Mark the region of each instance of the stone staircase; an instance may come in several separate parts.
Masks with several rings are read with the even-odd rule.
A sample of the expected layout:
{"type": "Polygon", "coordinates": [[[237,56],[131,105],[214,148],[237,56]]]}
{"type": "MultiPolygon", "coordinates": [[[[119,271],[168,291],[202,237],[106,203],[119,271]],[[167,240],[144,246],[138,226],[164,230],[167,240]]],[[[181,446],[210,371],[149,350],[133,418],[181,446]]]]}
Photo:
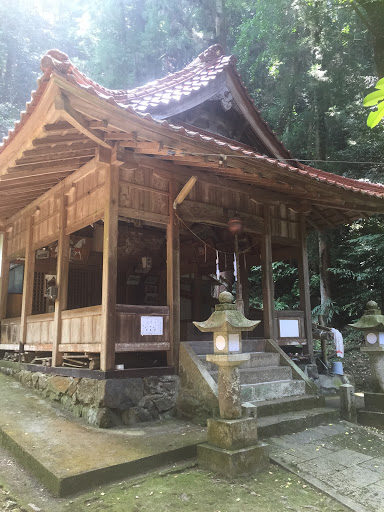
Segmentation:
{"type": "MultiPolygon", "coordinates": [[[[241,389],[241,396],[244,402],[249,402],[257,407],[258,429],[260,438],[264,438],[296,432],[325,423],[339,420],[339,414],[338,410],[325,407],[325,399],[316,395],[303,378],[298,378],[297,373],[293,376],[294,366],[279,352],[266,351],[267,340],[259,339],[245,339],[243,343],[243,352],[250,352],[250,360],[240,367],[241,389]]],[[[213,364],[206,362],[205,355],[213,352],[213,341],[196,341],[189,344],[201,364],[209,373],[216,383],[217,381],[217,367],[213,364]]]]}

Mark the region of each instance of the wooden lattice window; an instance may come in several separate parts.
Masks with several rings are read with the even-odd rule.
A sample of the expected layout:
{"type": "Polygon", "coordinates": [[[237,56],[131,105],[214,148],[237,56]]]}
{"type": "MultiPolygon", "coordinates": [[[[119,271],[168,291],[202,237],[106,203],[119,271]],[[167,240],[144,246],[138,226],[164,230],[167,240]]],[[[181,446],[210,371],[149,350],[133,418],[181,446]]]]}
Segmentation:
{"type": "Polygon", "coordinates": [[[68,278],[68,300],[67,309],[74,309],[86,307],[89,305],[89,289],[88,268],[70,268],[68,278]]]}
{"type": "Polygon", "coordinates": [[[33,291],[32,308],[32,314],[44,314],[46,311],[46,300],[48,300],[44,297],[45,283],[45,272],[35,272],[34,275],[33,291]]]}

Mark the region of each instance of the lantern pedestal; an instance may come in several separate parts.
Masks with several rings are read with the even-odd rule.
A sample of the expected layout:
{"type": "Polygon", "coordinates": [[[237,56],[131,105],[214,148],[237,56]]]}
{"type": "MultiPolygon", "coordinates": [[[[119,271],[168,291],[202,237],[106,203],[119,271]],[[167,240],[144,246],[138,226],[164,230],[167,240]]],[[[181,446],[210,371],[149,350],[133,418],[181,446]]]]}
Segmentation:
{"type": "Polygon", "coordinates": [[[363,332],[365,337],[365,346],[361,347],[360,351],[367,354],[370,362],[372,383],[375,393],[364,393],[365,409],[357,411],[358,424],[384,429],[384,316],[375,301],[369,301],[366,306],[363,316],[355,323],[350,325],[354,328],[363,332]]]}
{"type": "Polygon", "coordinates": [[[357,419],[359,424],[366,426],[374,427],[380,429],[384,430],[384,393],[370,393],[364,392],[364,409],[357,410],[357,419]]]}
{"type": "Polygon", "coordinates": [[[361,347],[360,351],[365,353],[368,355],[370,363],[372,377],[372,381],[374,390],[378,393],[384,393],[384,347],[361,347]]]}
{"type": "Polygon", "coordinates": [[[218,397],[220,413],[221,418],[226,419],[236,419],[241,418],[242,412],[240,394],[240,376],[238,366],[244,362],[250,360],[250,354],[210,354],[206,356],[206,360],[217,365],[218,367],[218,397]]]}
{"type": "Polygon", "coordinates": [[[267,467],[269,459],[267,445],[258,441],[256,417],[242,417],[242,411],[239,366],[250,359],[250,354],[242,354],[241,331],[252,331],[260,321],[249,321],[236,307],[233,296],[228,292],[222,292],[219,297],[219,303],[209,319],[204,322],[194,322],[195,326],[203,332],[213,332],[214,354],[208,354],[205,360],[218,366],[218,398],[221,419],[208,419],[208,443],[198,446],[198,462],[201,467],[211,470],[228,478],[233,478],[253,473],[267,467]]]}
{"type": "Polygon", "coordinates": [[[207,361],[216,364],[218,368],[218,396],[221,419],[208,419],[208,443],[198,446],[198,462],[201,467],[211,470],[228,478],[233,478],[265,469],[268,465],[268,449],[266,444],[258,442],[257,419],[253,417],[241,418],[242,412],[240,393],[240,386],[239,365],[250,359],[250,354],[214,354],[206,356],[207,361]]]}

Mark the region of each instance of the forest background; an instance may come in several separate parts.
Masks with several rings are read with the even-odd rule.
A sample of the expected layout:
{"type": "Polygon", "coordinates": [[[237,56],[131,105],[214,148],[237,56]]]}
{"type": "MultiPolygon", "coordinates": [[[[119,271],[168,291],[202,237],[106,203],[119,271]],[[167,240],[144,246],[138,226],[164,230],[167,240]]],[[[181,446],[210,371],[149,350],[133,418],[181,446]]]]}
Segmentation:
{"type": "MultiPolygon", "coordinates": [[[[384,0],[13,0],[0,2],[0,135],[5,135],[19,116],[36,85],[41,57],[48,49],[57,48],[66,53],[81,70],[104,86],[119,89],[135,87],[180,69],[211,44],[219,42],[227,52],[237,55],[239,72],[264,117],[296,158],[318,168],[353,178],[384,182],[384,164],[381,160],[384,148],[384,127],[382,123],[372,131],[366,125],[367,112],[362,99],[384,73],[384,0]]],[[[361,313],[367,300],[376,300],[384,308],[384,217],[377,216],[337,227],[330,225],[328,231],[310,234],[311,299],[315,314],[326,323],[341,327],[361,313]]],[[[297,269],[289,262],[275,262],[274,267],[276,307],[280,309],[298,307],[297,269]]],[[[254,267],[250,274],[253,305],[257,307],[261,301],[260,268],[254,267]]]]}

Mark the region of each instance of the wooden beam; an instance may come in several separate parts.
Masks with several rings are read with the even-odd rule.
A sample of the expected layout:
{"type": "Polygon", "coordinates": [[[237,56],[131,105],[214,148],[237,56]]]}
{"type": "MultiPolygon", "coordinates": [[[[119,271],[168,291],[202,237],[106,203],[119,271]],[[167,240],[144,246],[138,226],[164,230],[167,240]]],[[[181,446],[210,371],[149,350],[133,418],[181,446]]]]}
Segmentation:
{"type": "Polygon", "coordinates": [[[182,220],[188,222],[195,222],[214,225],[227,228],[229,218],[235,215],[239,216],[242,220],[244,229],[246,232],[259,234],[263,232],[264,219],[255,215],[252,215],[242,211],[231,209],[225,209],[222,207],[195,201],[185,200],[178,208],[179,215],[182,220]]]}
{"type": "Polygon", "coordinates": [[[58,122],[50,124],[46,124],[43,129],[44,131],[49,133],[53,132],[62,131],[73,130],[74,128],[71,124],[65,121],[58,121],[58,122]]]}
{"type": "Polygon", "coordinates": [[[319,219],[329,226],[329,227],[333,228],[337,225],[335,223],[330,221],[329,218],[319,211],[317,208],[313,207],[312,206],[312,211],[317,215],[319,219]]]}
{"type": "Polygon", "coordinates": [[[115,341],[116,319],[117,251],[118,233],[118,210],[119,188],[119,167],[112,165],[107,169],[105,187],[104,228],[103,263],[102,290],[102,316],[101,321],[102,325],[101,340],[101,356],[100,365],[102,371],[114,369],[115,365],[115,341]]]}
{"type": "Polygon", "coordinates": [[[271,213],[269,205],[264,205],[264,232],[262,237],[261,250],[262,283],[263,307],[264,333],[264,337],[276,340],[276,333],[274,309],[274,287],[272,263],[272,236],[271,213]]]}
{"type": "Polygon", "coordinates": [[[63,190],[61,195],[60,202],[59,228],[58,245],[56,277],[56,282],[58,289],[58,293],[55,302],[55,307],[53,325],[52,363],[52,366],[62,366],[62,354],[60,351],[60,346],[62,339],[62,311],[67,309],[68,284],[69,264],[70,240],[70,236],[65,233],[67,214],[67,197],[63,190]]]}
{"type": "Polygon", "coordinates": [[[23,347],[27,340],[27,319],[32,313],[33,288],[34,282],[35,254],[32,247],[33,227],[33,217],[29,216],[27,219],[26,233],[25,254],[23,288],[22,301],[20,327],[20,342],[23,347]]]}
{"type": "Polygon", "coordinates": [[[72,160],[78,158],[89,157],[93,157],[95,153],[95,148],[88,148],[75,151],[70,150],[65,153],[52,153],[47,155],[43,155],[32,157],[23,157],[15,161],[17,167],[18,166],[34,164],[38,165],[43,164],[47,164],[50,162],[55,162],[57,161],[62,162],[68,160],[72,160]]]}
{"type": "Polygon", "coordinates": [[[10,264],[9,260],[7,256],[8,238],[7,232],[0,234],[2,238],[2,255],[1,268],[0,291],[0,320],[6,318],[7,306],[8,288],[9,276],[10,264]]]}
{"type": "Polygon", "coordinates": [[[66,143],[62,144],[58,144],[53,147],[47,147],[35,148],[23,151],[23,157],[27,158],[32,157],[55,155],[66,153],[86,150],[90,149],[94,149],[98,147],[94,142],[84,138],[84,142],[75,143],[71,144],[66,143]]]}
{"type": "Polygon", "coordinates": [[[197,176],[192,176],[184,186],[178,194],[173,203],[173,207],[176,211],[177,206],[181,204],[188,195],[194,186],[197,180],[197,176]]]}
{"type": "Polygon", "coordinates": [[[8,169],[8,176],[15,174],[23,176],[21,173],[24,173],[25,176],[28,176],[28,172],[38,171],[43,172],[43,171],[48,172],[58,170],[71,170],[76,169],[80,166],[87,162],[92,157],[87,156],[83,157],[75,157],[68,160],[64,162],[58,161],[51,161],[43,163],[38,163],[21,165],[14,167],[8,169]]]}
{"type": "MultiPolygon", "coordinates": [[[[159,125],[150,122],[113,105],[109,104],[96,96],[92,96],[55,74],[53,81],[62,89],[71,95],[71,103],[73,107],[94,119],[107,120],[111,128],[117,131],[136,131],[143,138],[172,146],[180,147],[189,152],[203,152],[214,153],[212,144],[199,140],[198,141],[178,133],[173,133],[159,125]]],[[[235,167],[239,166],[252,172],[264,171],[269,175],[275,175],[286,181],[288,173],[294,185],[303,186],[307,195],[306,199],[327,198],[335,205],[344,203],[344,201],[359,199],[350,209],[361,211],[367,202],[372,206],[383,212],[382,200],[360,195],[350,191],[341,190],[329,185],[317,182],[309,177],[287,169],[274,162],[266,162],[259,159],[250,160],[245,158],[231,158],[233,152],[229,149],[224,149],[227,156],[227,165],[235,167]],[[361,205],[360,209],[357,204],[361,205]]],[[[295,194],[291,193],[289,198],[295,201],[295,194]]],[[[218,148],[218,154],[225,152],[218,148]]]]}
{"type": "Polygon", "coordinates": [[[89,128],[89,123],[84,116],[75,110],[71,105],[69,99],[64,95],[62,94],[55,98],[55,106],[56,110],[60,112],[61,116],[65,119],[81,133],[87,137],[103,147],[107,148],[111,148],[111,144],[104,140],[103,132],[98,132],[93,129],[89,128]]]}
{"type": "Polygon", "coordinates": [[[82,134],[56,135],[33,139],[32,143],[34,147],[52,146],[66,144],[85,142],[89,141],[89,139],[81,133],[82,134]]]}
{"type": "Polygon", "coordinates": [[[306,239],[307,235],[306,230],[306,218],[304,214],[300,214],[299,220],[300,220],[299,230],[300,240],[300,247],[298,259],[299,280],[300,298],[300,308],[304,313],[304,318],[305,336],[307,340],[306,349],[312,361],[314,356],[313,351],[312,322],[312,313],[310,297],[309,271],[308,264],[308,258],[307,243],[306,239]]]}
{"type": "Polygon", "coordinates": [[[167,354],[167,359],[168,365],[178,368],[179,364],[180,332],[180,248],[179,225],[173,206],[172,198],[176,198],[176,186],[174,182],[169,182],[170,195],[169,202],[169,223],[167,226],[167,303],[169,307],[170,321],[170,339],[171,347],[167,354]]]}

